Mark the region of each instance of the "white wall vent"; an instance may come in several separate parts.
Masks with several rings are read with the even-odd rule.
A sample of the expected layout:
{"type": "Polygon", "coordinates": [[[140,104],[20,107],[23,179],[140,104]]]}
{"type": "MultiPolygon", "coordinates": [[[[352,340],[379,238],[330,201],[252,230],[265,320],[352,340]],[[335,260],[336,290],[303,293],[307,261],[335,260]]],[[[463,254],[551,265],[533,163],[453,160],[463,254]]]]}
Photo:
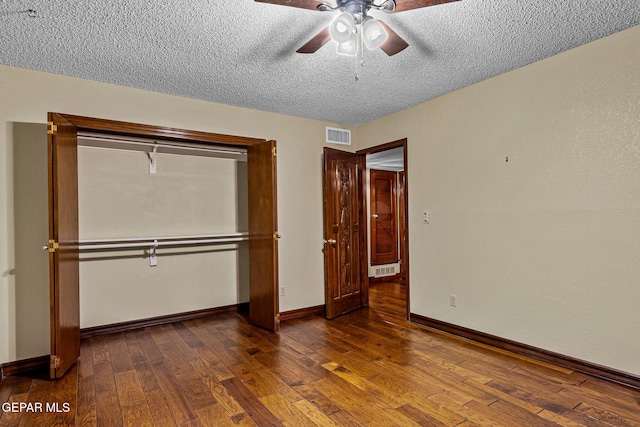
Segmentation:
{"type": "Polygon", "coordinates": [[[328,127],[326,127],[326,142],[329,143],[347,145],[351,145],[351,131],[343,129],[328,127]]]}
{"type": "Polygon", "coordinates": [[[395,266],[390,266],[392,267],[387,267],[375,268],[375,272],[374,276],[375,278],[388,276],[392,276],[396,274],[395,270],[395,266]]]}

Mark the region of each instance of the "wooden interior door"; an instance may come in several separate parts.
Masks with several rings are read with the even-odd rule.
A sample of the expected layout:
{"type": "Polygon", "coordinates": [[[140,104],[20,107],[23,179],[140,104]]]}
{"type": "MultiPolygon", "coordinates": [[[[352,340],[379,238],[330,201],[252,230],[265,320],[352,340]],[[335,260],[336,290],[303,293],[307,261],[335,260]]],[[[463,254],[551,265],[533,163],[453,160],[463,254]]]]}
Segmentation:
{"type": "Polygon", "coordinates": [[[60,378],[80,356],[79,279],[78,220],[78,175],[77,152],[77,128],[59,114],[49,113],[48,149],[49,153],[49,242],[50,264],[51,332],[51,357],[50,374],[51,378],[60,378]]]}
{"type": "Polygon", "coordinates": [[[371,265],[377,265],[398,263],[397,199],[397,172],[371,169],[370,172],[370,191],[371,235],[371,265]]]}
{"type": "Polygon", "coordinates": [[[250,318],[250,323],[272,331],[279,330],[280,323],[278,291],[278,244],[277,217],[276,146],[275,141],[265,141],[248,147],[248,163],[247,167],[248,175],[249,233],[250,237],[249,246],[250,318]]]}
{"type": "Polygon", "coordinates": [[[324,159],[323,195],[324,203],[324,241],[326,317],[330,319],[366,305],[366,299],[362,281],[363,276],[360,255],[361,229],[360,223],[361,219],[359,192],[362,169],[358,155],[329,148],[324,148],[324,159]]]}
{"type": "Polygon", "coordinates": [[[408,257],[406,223],[406,175],[404,171],[398,172],[398,219],[399,247],[400,273],[400,277],[406,280],[407,272],[406,266],[408,257]]]}

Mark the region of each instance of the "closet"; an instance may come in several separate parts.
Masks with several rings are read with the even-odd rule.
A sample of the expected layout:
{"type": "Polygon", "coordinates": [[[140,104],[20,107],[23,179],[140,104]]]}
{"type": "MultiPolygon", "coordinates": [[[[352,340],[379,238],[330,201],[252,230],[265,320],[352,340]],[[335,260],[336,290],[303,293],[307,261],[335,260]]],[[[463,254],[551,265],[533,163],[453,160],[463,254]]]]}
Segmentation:
{"type": "Polygon", "coordinates": [[[240,304],[249,302],[248,287],[247,154],[245,148],[223,147],[206,147],[175,142],[90,133],[78,131],[78,187],[80,274],[80,325],[83,336],[102,332],[105,326],[145,319],[157,321],[156,317],[240,304]]]}
{"type": "Polygon", "coordinates": [[[277,268],[276,153],[274,141],[160,127],[53,113],[49,113],[50,214],[49,237],[51,297],[51,377],[60,377],[79,356],[80,327],[109,324],[166,314],[171,314],[220,306],[233,306],[249,300],[249,322],[273,331],[279,328],[277,268]],[[247,290],[235,285],[247,283],[247,290]]]}

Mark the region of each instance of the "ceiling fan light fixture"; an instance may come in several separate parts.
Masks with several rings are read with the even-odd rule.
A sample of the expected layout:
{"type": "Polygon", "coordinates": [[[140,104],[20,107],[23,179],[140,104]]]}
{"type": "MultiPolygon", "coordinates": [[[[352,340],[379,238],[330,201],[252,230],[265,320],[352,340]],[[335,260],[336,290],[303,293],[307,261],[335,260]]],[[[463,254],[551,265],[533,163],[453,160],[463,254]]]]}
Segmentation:
{"type": "Polygon", "coordinates": [[[337,53],[340,54],[350,56],[355,56],[358,51],[358,39],[355,33],[352,33],[350,38],[346,41],[338,44],[337,49],[337,53]]]}
{"type": "Polygon", "coordinates": [[[348,13],[343,13],[337,17],[330,26],[329,31],[332,39],[339,43],[343,43],[348,42],[353,34],[355,23],[353,16],[348,13]]]}
{"type": "Polygon", "coordinates": [[[373,50],[380,47],[387,39],[388,36],[387,33],[380,23],[372,18],[368,18],[364,23],[362,29],[363,38],[366,45],[368,49],[373,50]]]}

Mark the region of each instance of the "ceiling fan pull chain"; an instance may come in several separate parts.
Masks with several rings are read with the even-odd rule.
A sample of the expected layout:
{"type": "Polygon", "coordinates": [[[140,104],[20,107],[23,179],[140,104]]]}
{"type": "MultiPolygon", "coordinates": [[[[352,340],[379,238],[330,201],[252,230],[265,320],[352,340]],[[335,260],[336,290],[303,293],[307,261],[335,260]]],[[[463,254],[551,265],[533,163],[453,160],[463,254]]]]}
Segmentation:
{"type": "Polygon", "coordinates": [[[364,42],[361,31],[356,30],[357,38],[356,50],[355,61],[355,70],[356,68],[355,80],[357,81],[359,80],[358,69],[358,64],[359,62],[361,67],[364,67],[364,42]],[[360,56],[360,58],[357,57],[360,56]]]}
{"type": "Polygon", "coordinates": [[[361,67],[364,67],[364,55],[365,53],[364,38],[362,35],[360,38],[360,45],[361,59],[360,61],[361,67]]]}
{"type": "Polygon", "coordinates": [[[356,26],[355,30],[357,38],[356,40],[356,44],[355,65],[355,81],[359,81],[358,68],[358,56],[360,52],[360,43],[359,43],[361,39],[360,34],[357,29],[357,27],[356,26]]]}

